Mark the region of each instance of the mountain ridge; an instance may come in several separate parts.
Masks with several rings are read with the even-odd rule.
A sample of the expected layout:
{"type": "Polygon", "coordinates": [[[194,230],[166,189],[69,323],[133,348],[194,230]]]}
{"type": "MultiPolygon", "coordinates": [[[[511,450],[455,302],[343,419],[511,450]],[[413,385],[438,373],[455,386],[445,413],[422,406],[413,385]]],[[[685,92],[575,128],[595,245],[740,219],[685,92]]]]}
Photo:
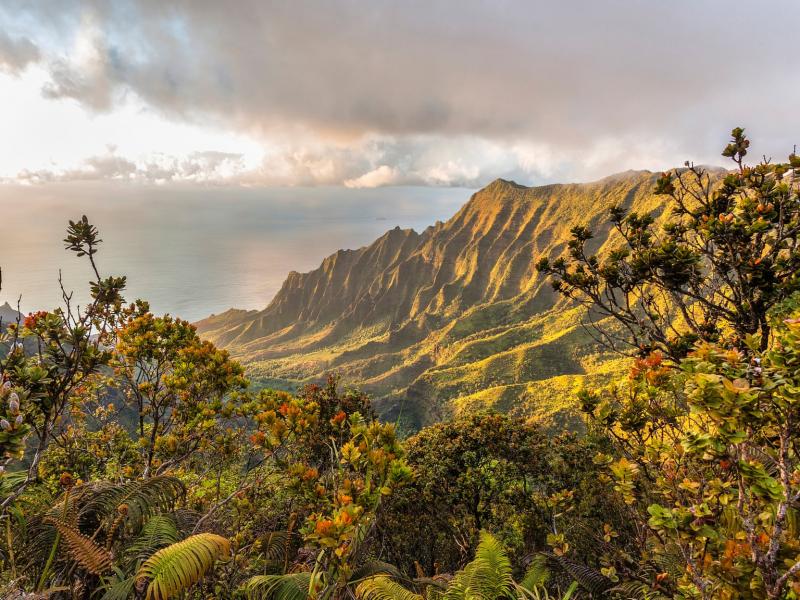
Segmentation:
{"type": "Polygon", "coordinates": [[[478,405],[549,417],[570,412],[556,403],[565,386],[603,377],[616,359],[600,350],[579,326],[582,312],[557,297],[533,266],[541,255],[563,252],[572,226],[588,223],[595,229],[594,247],[599,249],[609,242],[608,209],[616,204],[657,212],[662,203],[651,193],[657,175],[647,170],[616,174],[594,182],[528,187],[499,178],[474,194],[451,218],[418,232],[397,227],[386,232],[373,243],[354,250],[340,250],[324,259],[318,268],[307,273],[291,272],[269,305],[261,311],[228,311],[197,323],[200,334],[225,347],[246,364],[255,377],[284,386],[319,380],[329,371],[339,372],[347,382],[358,385],[374,395],[379,410],[387,417],[403,415],[414,427],[478,405]]]}

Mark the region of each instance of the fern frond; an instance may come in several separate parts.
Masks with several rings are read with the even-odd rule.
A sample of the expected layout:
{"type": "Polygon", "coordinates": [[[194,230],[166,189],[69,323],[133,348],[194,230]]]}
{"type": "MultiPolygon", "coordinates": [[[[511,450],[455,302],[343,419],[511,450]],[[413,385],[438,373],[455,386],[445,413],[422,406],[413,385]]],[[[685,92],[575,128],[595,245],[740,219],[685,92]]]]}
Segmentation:
{"type": "Polygon", "coordinates": [[[57,519],[48,518],[46,521],[54,526],[66,543],[69,554],[80,566],[90,573],[98,575],[110,569],[112,562],[111,554],[88,537],[84,535],[74,527],[57,519]]]}
{"type": "Polygon", "coordinates": [[[624,600],[669,600],[669,597],[662,594],[648,585],[640,582],[625,582],[615,586],[607,592],[611,597],[620,598],[624,600]]]}
{"type": "Polygon", "coordinates": [[[574,580],[587,592],[595,596],[600,596],[613,586],[613,582],[597,570],[587,565],[582,564],[562,556],[548,555],[547,556],[574,580]]]}
{"type": "Polygon", "coordinates": [[[19,560],[30,568],[37,570],[44,564],[57,535],[57,530],[47,521],[48,517],[43,517],[40,515],[31,515],[27,537],[24,541],[24,553],[18,556],[19,560]]]}
{"type": "Polygon", "coordinates": [[[356,597],[359,600],[423,600],[423,596],[419,595],[408,590],[406,588],[384,575],[378,575],[363,580],[356,588],[356,597]]]}
{"type": "Polygon", "coordinates": [[[260,538],[261,548],[268,560],[282,560],[286,555],[289,548],[289,543],[293,537],[293,533],[289,531],[273,531],[267,533],[260,538]]]}
{"type": "Polygon", "coordinates": [[[81,488],[77,504],[79,521],[93,524],[116,517],[122,511],[125,516],[125,523],[128,528],[138,531],[147,519],[155,514],[172,510],[185,493],[185,487],[179,479],[169,476],[158,476],[147,479],[131,481],[125,483],[101,482],[86,485],[81,488]]]}
{"type": "Polygon", "coordinates": [[[19,471],[12,471],[4,472],[0,477],[0,501],[4,500],[20,485],[27,479],[27,472],[23,470],[19,471]]]}
{"type": "Polygon", "coordinates": [[[397,567],[389,563],[377,560],[372,560],[366,562],[362,565],[354,570],[350,577],[349,584],[354,585],[366,579],[378,576],[386,576],[398,579],[402,579],[403,575],[397,567]]]}
{"type": "Polygon", "coordinates": [[[190,537],[160,550],[147,559],[136,574],[136,586],[140,591],[146,587],[145,600],[167,600],[178,596],[202,579],[218,559],[230,556],[230,542],[224,537],[209,533],[202,533],[190,537]]]}
{"type": "Polygon", "coordinates": [[[162,548],[178,542],[181,538],[174,521],[170,516],[162,515],[157,515],[150,518],[144,525],[139,535],[125,550],[126,563],[133,563],[139,560],[143,560],[162,548]]]}
{"type": "Polygon", "coordinates": [[[569,586],[562,596],[561,600],[570,600],[577,592],[579,588],[579,584],[575,581],[569,586]]]}
{"type": "Polygon", "coordinates": [[[654,540],[648,544],[648,550],[654,564],[658,571],[652,573],[650,568],[645,569],[654,577],[659,572],[666,572],[678,579],[685,569],[685,565],[681,550],[676,544],[670,543],[660,546],[655,552],[656,545],[654,540]]]}
{"type": "Polygon", "coordinates": [[[532,560],[519,586],[529,591],[543,587],[551,575],[547,564],[548,560],[545,555],[537,554],[532,560]]]}
{"type": "Polygon", "coordinates": [[[134,596],[135,577],[128,577],[127,579],[121,571],[117,573],[116,580],[107,587],[104,594],[101,598],[101,600],[128,600],[134,596]]]}
{"type": "Polygon", "coordinates": [[[305,571],[291,574],[257,576],[253,577],[246,582],[244,590],[248,600],[307,600],[312,582],[312,573],[305,571]]]}
{"type": "Polygon", "coordinates": [[[513,598],[514,583],[512,576],[510,559],[499,541],[489,533],[482,532],[474,560],[454,576],[443,597],[447,600],[497,600],[503,598],[513,598]]]}

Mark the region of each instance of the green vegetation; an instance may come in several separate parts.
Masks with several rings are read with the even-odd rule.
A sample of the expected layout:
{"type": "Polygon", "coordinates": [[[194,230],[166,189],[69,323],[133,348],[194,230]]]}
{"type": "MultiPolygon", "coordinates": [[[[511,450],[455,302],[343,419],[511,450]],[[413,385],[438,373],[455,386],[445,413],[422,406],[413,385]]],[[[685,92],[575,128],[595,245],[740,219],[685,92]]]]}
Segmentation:
{"type": "MultiPolygon", "coordinates": [[[[124,303],[125,278],[100,276],[98,231],[84,218],[69,225],[65,246],[92,266],[91,303],[79,310],[65,290],[63,307],[22,316],[3,333],[0,361],[0,595],[5,598],[314,600],[553,599],[796,600],[800,595],[800,294],[788,269],[797,257],[800,228],[800,160],[746,167],[744,131],[735,130],[728,154],[738,169],[714,182],[697,169],[664,175],[651,183],[682,206],[656,220],[611,208],[611,223],[622,230],[597,257],[584,250],[592,238],[580,228],[567,259],[542,262],[542,269],[558,276],[557,288],[603,313],[592,297],[627,309],[611,309],[606,331],[638,349],[636,359],[614,357],[600,347],[574,345],[584,339],[573,321],[588,314],[579,308],[520,319],[516,300],[471,308],[440,329],[439,362],[428,363],[414,388],[422,405],[427,390],[460,393],[455,414],[402,440],[394,424],[379,420],[368,395],[343,388],[333,375],[322,385],[300,385],[292,393],[249,384],[239,363],[180,319],[152,314],[146,302],[124,303]],[[522,407],[548,401],[547,390],[531,383],[536,374],[547,373],[560,398],[551,407],[572,405],[568,414],[552,408],[522,416],[522,407]],[[682,197],[673,183],[688,172],[713,186],[700,196],[682,197]],[[747,293],[747,304],[726,304],[726,298],[747,293]],[[638,312],[652,304],[662,317],[638,312]],[[766,260],[752,258],[754,243],[766,260]],[[510,415],[485,409],[507,407],[510,415]]],[[[417,241],[401,232],[400,246],[417,241]]]]}
{"type": "Polygon", "coordinates": [[[612,228],[601,224],[611,207],[621,204],[638,211],[657,211],[664,201],[653,192],[659,175],[648,172],[629,172],[592,183],[529,188],[499,179],[475,194],[453,218],[420,234],[395,229],[365,248],[331,255],[315,272],[290,275],[272,303],[263,311],[231,311],[197,323],[201,335],[231,352],[255,381],[266,381],[285,389],[297,389],[308,383],[321,383],[330,371],[373,396],[378,413],[408,431],[471,411],[475,405],[537,418],[543,422],[577,423],[578,417],[569,393],[582,385],[598,385],[623,372],[616,355],[605,351],[580,324],[586,317],[586,307],[574,306],[552,293],[545,276],[534,268],[541,254],[560,253],[569,241],[571,229],[589,220],[598,225],[593,247],[604,253],[613,240],[612,228]]]}
{"type": "Polygon", "coordinates": [[[738,168],[716,181],[707,171],[686,162],[686,170],[663,174],[656,183],[656,193],[669,198],[667,222],[656,228],[654,216],[629,211],[623,205],[611,208],[611,224],[623,242],[611,249],[605,260],[590,253],[586,245],[594,236],[587,226],[573,228],[567,257],[553,261],[543,257],[537,269],[554,276],[553,287],[567,296],[580,298],[600,316],[614,318],[622,327],[619,337],[604,328],[596,328],[602,341],[611,345],[618,340],[644,353],[655,348],[678,360],[699,340],[742,346],[757,333],[761,351],[768,346],[770,334],[768,310],[800,289],[800,250],[797,246],[800,212],[790,175],[800,167],[800,158],[793,153],[786,164],[765,162],[752,167],[743,163],[750,144],[742,128],[736,128],[722,155],[733,159],[738,168]]]}

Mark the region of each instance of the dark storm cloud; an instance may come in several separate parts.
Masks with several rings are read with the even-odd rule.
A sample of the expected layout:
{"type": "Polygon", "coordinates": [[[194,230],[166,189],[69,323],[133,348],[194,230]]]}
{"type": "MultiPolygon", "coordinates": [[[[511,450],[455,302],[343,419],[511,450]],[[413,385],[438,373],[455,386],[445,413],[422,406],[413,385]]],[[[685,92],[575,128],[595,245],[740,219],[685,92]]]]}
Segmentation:
{"type": "Polygon", "coordinates": [[[573,155],[578,163],[601,144],[634,141],[638,147],[659,146],[703,160],[717,156],[722,137],[736,124],[747,125],[764,152],[785,153],[800,136],[796,112],[800,102],[800,80],[793,66],[800,2],[788,0],[758,2],[721,0],[487,1],[384,1],[292,2],[193,0],[170,2],[143,0],[136,2],[21,2],[4,16],[24,29],[34,23],[50,48],[44,59],[51,74],[45,95],[74,98],[94,110],[107,111],[131,92],[167,115],[197,122],[209,122],[270,136],[295,133],[343,143],[370,134],[400,138],[422,134],[444,139],[468,136],[495,141],[530,142],[573,155]],[[79,57],[73,49],[78,38],[85,49],[79,57]]]}

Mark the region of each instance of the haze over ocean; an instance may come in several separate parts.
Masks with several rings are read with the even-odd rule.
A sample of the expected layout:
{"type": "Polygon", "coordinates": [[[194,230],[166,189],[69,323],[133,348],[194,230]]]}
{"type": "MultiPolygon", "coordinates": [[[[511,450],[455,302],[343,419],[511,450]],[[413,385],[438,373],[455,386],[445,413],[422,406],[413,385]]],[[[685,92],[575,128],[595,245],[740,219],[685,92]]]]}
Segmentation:
{"type": "Polygon", "coordinates": [[[104,240],[98,260],[102,273],[128,275],[127,300],[146,298],[157,313],[167,312],[194,321],[230,308],[256,309],[265,307],[290,271],[306,271],[317,267],[323,258],[341,248],[355,248],[369,243],[392,227],[412,227],[420,232],[438,219],[446,220],[468,199],[473,190],[458,188],[392,188],[357,190],[318,188],[233,189],[216,187],[142,188],[121,184],[109,190],[108,185],[64,184],[48,186],[0,186],[1,219],[7,224],[0,239],[0,266],[4,278],[0,301],[15,304],[21,293],[23,311],[54,308],[61,300],[57,278],[61,268],[66,287],[75,291],[75,299],[84,303],[89,276],[88,265],[64,250],[62,241],[67,222],[85,213],[98,227],[104,240]]]}

